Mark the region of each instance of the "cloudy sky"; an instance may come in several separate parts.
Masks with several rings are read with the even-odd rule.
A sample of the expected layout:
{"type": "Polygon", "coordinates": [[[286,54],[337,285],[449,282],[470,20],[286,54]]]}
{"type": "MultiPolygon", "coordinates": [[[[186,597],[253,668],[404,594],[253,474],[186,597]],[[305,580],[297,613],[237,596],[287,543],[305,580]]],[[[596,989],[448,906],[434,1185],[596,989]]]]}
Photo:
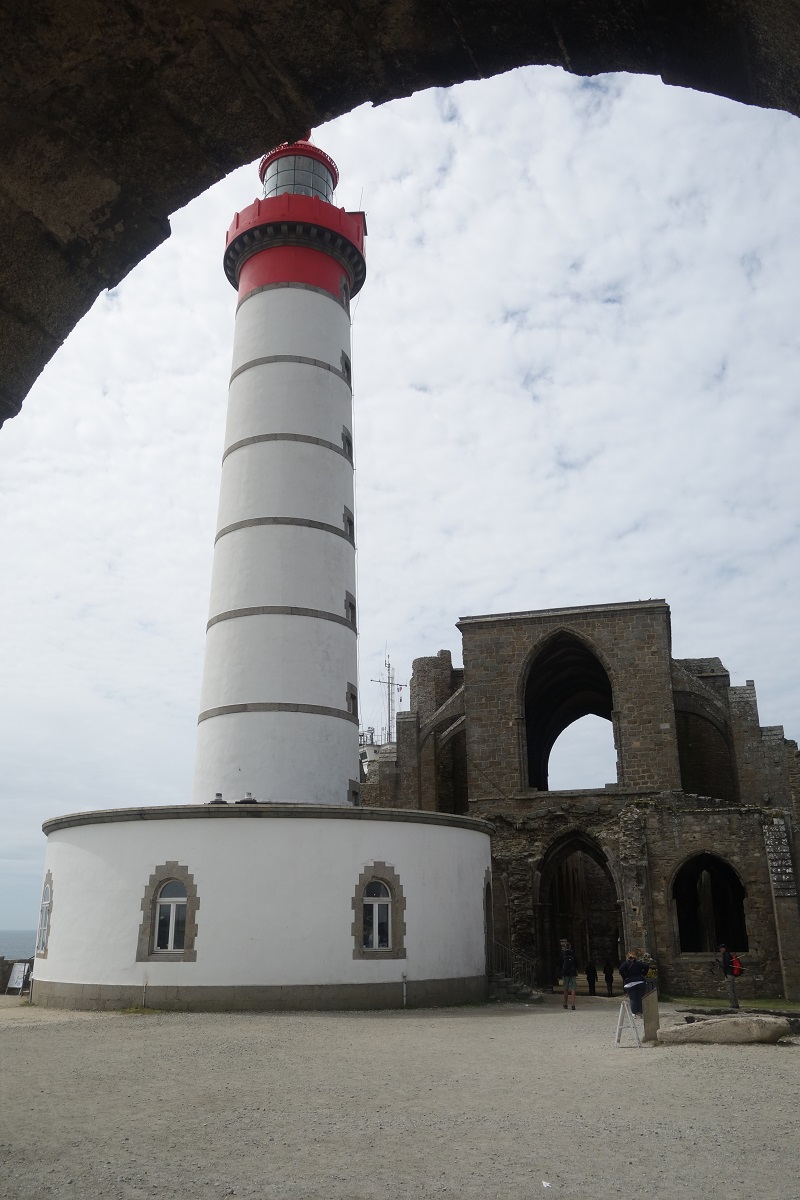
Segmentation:
{"type": "MultiPolygon", "coordinates": [[[[368,280],[353,313],[362,717],[379,729],[386,720],[377,679],[387,650],[403,682],[415,657],[449,647],[460,662],[455,620],[462,615],[662,597],[671,603],[675,656],[721,656],[736,684],[755,678],[762,722],[800,736],[797,605],[798,461],[797,457],[800,121],[632,76],[580,79],[539,67],[354,113],[314,133],[342,171],[337,204],[368,211],[368,280]]],[[[0,929],[35,926],[44,850],[41,821],[60,812],[185,801],[191,784],[235,299],[220,269],[228,221],[259,191],[255,167],[245,167],[173,217],[173,237],[112,292],[103,295],[41,377],[18,418],[0,431],[1,713],[0,834],[0,929]]],[[[610,780],[608,724],[557,747],[553,784],[580,787],[610,780]]]]}

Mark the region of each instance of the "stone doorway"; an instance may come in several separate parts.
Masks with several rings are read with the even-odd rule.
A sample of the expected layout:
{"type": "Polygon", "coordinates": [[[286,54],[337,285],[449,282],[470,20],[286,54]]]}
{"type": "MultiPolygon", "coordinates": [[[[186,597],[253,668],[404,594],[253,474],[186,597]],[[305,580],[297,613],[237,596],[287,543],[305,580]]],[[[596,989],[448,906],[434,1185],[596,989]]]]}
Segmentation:
{"type": "Polygon", "coordinates": [[[603,963],[608,958],[616,969],[620,961],[622,950],[621,907],[617,889],[605,853],[585,835],[575,834],[551,849],[544,859],[539,885],[537,943],[541,986],[546,989],[557,984],[560,964],[561,942],[567,939],[574,949],[580,975],[584,973],[588,960],[592,960],[601,978],[603,963]]]}

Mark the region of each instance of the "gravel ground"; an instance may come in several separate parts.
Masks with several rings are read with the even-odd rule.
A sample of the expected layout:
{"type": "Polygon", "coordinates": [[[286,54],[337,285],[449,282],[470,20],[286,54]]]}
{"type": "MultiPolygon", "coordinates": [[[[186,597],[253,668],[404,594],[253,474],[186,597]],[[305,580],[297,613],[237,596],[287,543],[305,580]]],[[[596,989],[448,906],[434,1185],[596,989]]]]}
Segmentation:
{"type": "MultiPolygon", "coordinates": [[[[771,1046],[615,1047],[618,999],[579,999],[577,1012],[564,1012],[555,996],[543,1004],[375,1013],[206,1014],[68,1014],[22,1006],[16,998],[0,999],[0,1195],[16,1200],[170,1197],[192,1200],[229,1196],[282,1200],[396,1200],[439,1196],[507,1200],[535,1197],[710,1197],[800,1200],[798,1098],[800,1039],[771,1046]]],[[[682,1020],[669,1005],[662,1005],[662,1025],[682,1020]]]]}

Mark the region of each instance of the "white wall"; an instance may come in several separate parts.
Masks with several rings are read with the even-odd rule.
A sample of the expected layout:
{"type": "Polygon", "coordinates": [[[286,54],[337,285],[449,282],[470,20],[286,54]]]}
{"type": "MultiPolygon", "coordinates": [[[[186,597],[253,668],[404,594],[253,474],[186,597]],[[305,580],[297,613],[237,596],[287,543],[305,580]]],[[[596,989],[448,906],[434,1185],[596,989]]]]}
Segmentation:
{"type": "MultiPolygon", "coordinates": [[[[200,713],[242,705],[294,705],[348,711],[348,685],[357,685],[357,649],[355,628],[344,624],[346,592],[355,595],[355,548],[345,533],[344,511],[354,511],[353,464],[341,451],[343,429],[352,432],[352,400],[349,386],[340,376],[343,352],[350,355],[350,317],[332,297],[302,288],[276,288],[252,294],[238,307],[232,368],[275,355],[299,357],[313,362],[277,362],[249,368],[232,380],[225,448],[236,447],[223,460],[217,532],[242,522],[215,542],[209,617],[237,614],[211,625],[207,633],[200,713]],[[242,612],[288,606],[305,613],[242,612]],[[313,522],[330,528],[313,528],[301,522],[313,522]]],[[[343,805],[349,802],[348,781],[359,779],[358,726],[340,715],[276,712],[246,712],[212,715],[199,723],[193,797],[206,804],[218,790],[229,800],[250,792],[258,799],[343,805]]]]}
{"type": "Polygon", "coordinates": [[[244,301],[237,312],[232,367],[232,373],[244,364],[257,358],[273,355],[285,355],[315,358],[341,370],[341,351],[350,354],[350,320],[348,314],[332,297],[302,288],[276,288],[253,294],[244,301]]]}
{"type": "Polygon", "coordinates": [[[244,530],[233,531],[217,543],[209,609],[209,617],[239,608],[265,604],[308,607],[344,616],[345,593],[356,594],[354,555],[349,545],[325,532],[311,528],[296,529],[288,526],[259,526],[244,530]],[[240,543],[246,543],[246,553],[240,543]]]}
{"type": "Polygon", "coordinates": [[[258,801],[312,804],[347,805],[351,801],[348,792],[349,779],[358,780],[357,727],[349,722],[307,713],[256,713],[229,714],[201,722],[198,728],[197,780],[209,780],[210,787],[201,800],[207,804],[218,790],[228,802],[243,798],[248,790],[258,801]]]}
{"type": "Polygon", "coordinates": [[[404,971],[410,980],[472,978],[485,972],[483,897],[485,873],[490,863],[490,837],[481,831],[412,822],[291,817],[247,818],[247,817],[120,821],[62,829],[49,835],[45,867],[53,876],[53,905],[48,957],[36,961],[35,979],[69,983],[180,985],[286,985],[399,981],[404,971]],[[174,859],[193,873],[200,901],[195,963],[135,962],[143,892],[155,867],[174,859]],[[406,959],[380,961],[353,959],[352,900],[360,873],[376,859],[389,863],[399,876],[406,896],[406,959]]]}

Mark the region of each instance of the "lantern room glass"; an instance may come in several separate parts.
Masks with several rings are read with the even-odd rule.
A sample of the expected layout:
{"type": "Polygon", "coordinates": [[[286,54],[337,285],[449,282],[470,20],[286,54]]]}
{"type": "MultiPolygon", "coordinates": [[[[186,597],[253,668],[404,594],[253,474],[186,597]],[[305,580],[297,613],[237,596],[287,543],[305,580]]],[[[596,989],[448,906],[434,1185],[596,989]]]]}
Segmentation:
{"type": "Polygon", "coordinates": [[[264,177],[264,199],[283,194],[296,194],[310,196],[315,196],[328,203],[332,201],[334,187],[331,172],[320,162],[313,158],[299,155],[286,155],[275,159],[267,166],[264,177]]]}

